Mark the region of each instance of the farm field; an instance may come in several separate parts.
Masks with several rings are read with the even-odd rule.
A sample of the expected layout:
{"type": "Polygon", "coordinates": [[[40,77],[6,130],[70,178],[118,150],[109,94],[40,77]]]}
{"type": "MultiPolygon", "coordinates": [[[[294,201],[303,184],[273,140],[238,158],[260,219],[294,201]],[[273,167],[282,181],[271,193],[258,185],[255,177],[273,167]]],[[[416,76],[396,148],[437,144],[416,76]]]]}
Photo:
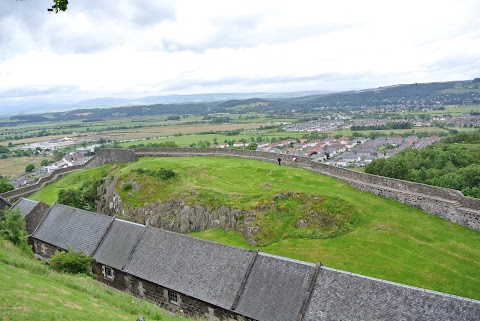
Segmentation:
{"type": "Polygon", "coordinates": [[[188,147],[193,143],[197,143],[200,141],[208,141],[213,144],[215,137],[218,143],[222,143],[226,140],[231,141],[238,141],[244,139],[248,141],[252,138],[262,137],[270,139],[274,137],[276,138],[283,137],[293,137],[298,138],[302,137],[305,133],[293,132],[271,132],[259,130],[251,130],[247,132],[243,132],[238,135],[209,134],[196,134],[177,136],[171,136],[130,142],[120,143],[120,146],[124,147],[128,147],[132,145],[155,143],[161,143],[169,141],[173,141],[180,147],[188,147]]]}
{"type": "Polygon", "coordinates": [[[476,112],[480,112],[480,104],[471,104],[473,105],[455,106],[447,106],[446,105],[445,110],[436,110],[425,112],[413,112],[412,114],[420,115],[421,114],[429,114],[433,116],[441,116],[445,115],[458,116],[465,113],[476,112]]]}
{"type": "Polygon", "coordinates": [[[161,310],[154,304],[143,301],[121,292],[106,287],[86,276],[75,276],[53,272],[42,262],[16,248],[9,242],[0,239],[0,313],[2,320],[15,321],[41,321],[50,320],[79,321],[100,321],[135,320],[140,315],[144,315],[147,320],[180,321],[194,321],[178,316],[173,316],[161,310]]]}
{"type": "MultiPolygon", "coordinates": [[[[395,135],[401,135],[405,133],[412,133],[413,136],[419,133],[435,133],[446,132],[444,133],[450,132],[446,129],[435,127],[416,127],[412,129],[401,129],[379,130],[372,130],[354,131],[364,137],[368,137],[370,133],[375,132],[373,133],[378,133],[384,135],[389,135],[392,133],[395,135]]],[[[349,129],[340,129],[333,132],[329,132],[325,134],[338,135],[342,134],[340,135],[349,136],[354,132],[349,129]]]]}
{"type": "Polygon", "coordinates": [[[42,160],[46,159],[50,160],[50,158],[41,156],[34,156],[30,157],[13,157],[2,159],[0,159],[0,175],[11,178],[16,178],[21,176],[25,174],[25,169],[28,164],[32,164],[35,166],[35,170],[39,168],[42,160]]]}
{"type": "MultiPolygon", "coordinates": [[[[197,201],[203,204],[224,205],[238,209],[252,209],[254,204],[269,202],[275,195],[292,192],[301,195],[310,195],[327,200],[339,200],[339,204],[351,205],[357,219],[350,232],[326,239],[311,237],[295,224],[291,224],[291,216],[283,216],[282,212],[276,216],[261,216],[260,223],[265,232],[259,250],[265,252],[310,262],[320,262],[326,266],[410,285],[471,298],[480,299],[480,247],[480,233],[396,202],[354,189],[346,183],[301,169],[252,160],[208,157],[162,158],[145,157],[136,162],[122,165],[111,171],[124,182],[137,179],[141,192],[117,190],[123,202],[132,206],[142,206],[145,202],[162,201],[186,195],[185,202],[197,201]],[[164,182],[152,177],[139,177],[131,170],[140,169],[157,170],[162,167],[173,170],[177,175],[170,181],[164,182]],[[190,199],[193,190],[199,196],[195,199],[190,199]]],[[[99,167],[69,174],[28,198],[52,204],[58,186],[69,186],[68,180],[77,182],[110,170],[106,167],[99,167]]],[[[222,230],[208,230],[191,235],[236,246],[249,247],[240,235],[222,230]]],[[[291,206],[293,201],[287,200],[279,206],[291,206]]]]}

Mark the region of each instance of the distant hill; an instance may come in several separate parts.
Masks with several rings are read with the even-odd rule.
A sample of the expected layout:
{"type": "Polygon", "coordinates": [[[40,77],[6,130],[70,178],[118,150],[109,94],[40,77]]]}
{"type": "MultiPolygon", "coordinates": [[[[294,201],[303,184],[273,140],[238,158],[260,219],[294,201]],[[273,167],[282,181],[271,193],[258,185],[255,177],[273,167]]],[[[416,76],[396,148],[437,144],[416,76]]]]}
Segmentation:
{"type": "MultiPolygon", "coordinates": [[[[439,108],[450,105],[480,104],[480,83],[475,80],[406,84],[354,91],[335,93],[329,93],[322,91],[289,92],[285,93],[219,93],[188,95],[151,96],[132,99],[108,98],[99,98],[78,102],[75,106],[63,107],[61,112],[52,112],[48,115],[50,119],[61,121],[68,120],[112,119],[120,117],[159,115],[175,114],[173,115],[189,114],[206,115],[210,113],[230,113],[241,112],[237,106],[248,105],[248,111],[257,112],[269,112],[274,111],[280,113],[316,112],[322,110],[344,111],[362,109],[394,110],[417,111],[426,108],[439,108]]],[[[30,120],[24,118],[23,121],[32,122],[39,122],[39,117],[30,120]]],[[[15,119],[19,116],[12,116],[11,119],[15,119]]],[[[2,110],[9,109],[2,106],[2,110]]]]}
{"type": "Polygon", "coordinates": [[[256,97],[261,98],[284,98],[299,97],[309,95],[331,93],[331,91],[322,91],[307,91],[291,92],[269,93],[264,92],[254,93],[214,93],[181,95],[164,95],[140,97],[131,99],[110,97],[102,97],[85,100],[72,104],[62,104],[47,102],[34,102],[30,101],[26,102],[16,101],[3,104],[0,111],[0,117],[6,117],[17,114],[26,113],[30,114],[34,113],[38,114],[41,113],[65,111],[69,111],[81,108],[105,108],[118,107],[141,106],[157,104],[177,104],[215,102],[237,99],[247,99],[256,97]]]}
{"type": "Polygon", "coordinates": [[[451,105],[480,104],[480,85],[472,80],[458,81],[406,84],[355,91],[351,91],[321,95],[314,95],[297,98],[286,99],[277,102],[275,106],[280,109],[285,108],[301,111],[323,110],[345,108],[351,109],[366,108],[378,108],[403,107],[407,110],[414,110],[429,107],[451,105]]]}
{"type": "Polygon", "coordinates": [[[270,101],[265,99],[257,98],[250,98],[252,99],[238,100],[230,100],[222,103],[218,106],[225,107],[233,107],[242,105],[267,103],[266,104],[270,103],[270,101]]]}

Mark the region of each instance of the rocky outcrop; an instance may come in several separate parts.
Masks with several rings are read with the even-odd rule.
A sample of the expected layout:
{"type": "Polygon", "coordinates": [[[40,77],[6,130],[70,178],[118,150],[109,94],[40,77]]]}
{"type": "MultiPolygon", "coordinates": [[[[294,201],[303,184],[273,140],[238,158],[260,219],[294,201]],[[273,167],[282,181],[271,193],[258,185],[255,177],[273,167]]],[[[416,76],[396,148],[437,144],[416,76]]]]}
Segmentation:
{"type": "Polygon", "coordinates": [[[234,230],[243,235],[250,245],[256,245],[254,238],[259,229],[254,223],[256,215],[256,211],[243,211],[230,208],[226,206],[210,207],[203,207],[196,204],[187,204],[181,199],[170,199],[166,202],[158,201],[150,203],[146,203],[140,207],[134,207],[123,204],[120,197],[115,191],[115,187],[119,181],[115,176],[110,176],[105,179],[104,183],[99,189],[99,195],[101,195],[101,199],[97,204],[97,210],[101,213],[127,220],[180,233],[185,233],[201,231],[208,229],[220,228],[228,230],[234,230]]]}

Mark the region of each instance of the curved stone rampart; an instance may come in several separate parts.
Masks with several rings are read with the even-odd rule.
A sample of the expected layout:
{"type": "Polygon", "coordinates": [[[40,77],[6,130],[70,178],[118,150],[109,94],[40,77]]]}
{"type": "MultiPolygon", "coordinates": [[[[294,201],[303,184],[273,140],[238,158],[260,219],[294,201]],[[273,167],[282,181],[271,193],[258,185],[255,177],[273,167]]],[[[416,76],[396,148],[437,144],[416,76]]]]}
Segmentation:
{"type": "Polygon", "coordinates": [[[138,156],[133,150],[127,149],[102,149],[98,154],[87,162],[83,167],[88,168],[94,167],[105,164],[114,163],[121,163],[134,162],[138,160],[138,156]]]}
{"type": "MultiPolygon", "coordinates": [[[[77,166],[66,169],[68,171],[81,168],[88,168],[110,163],[116,163],[135,162],[140,157],[152,156],[157,157],[211,156],[245,158],[276,163],[278,157],[282,158],[282,165],[299,167],[345,181],[355,188],[382,196],[422,210],[450,221],[480,231],[480,200],[462,195],[459,191],[455,190],[384,177],[364,173],[316,162],[306,157],[297,157],[297,162],[291,162],[289,155],[246,150],[228,149],[175,148],[142,148],[140,149],[103,149],[97,155],[84,165],[77,166]]],[[[1,194],[4,198],[11,201],[34,192],[42,187],[47,183],[39,180],[37,184],[1,194]]],[[[58,178],[57,170],[48,177],[48,183],[58,178]]]]}
{"type": "Polygon", "coordinates": [[[170,148],[156,149],[143,148],[134,150],[139,157],[152,156],[178,156],[213,156],[246,158],[271,162],[276,162],[278,157],[283,158],[282,165],[299,167],[342,180],[346,182],[355,188],[388,198],[416,208],[450,221],[480,231],[480,200],[464,196],[460,191],[384,177],[364,173],[316,162],[306,157],[297,157],[297,163],[290,162],[290,155],[282,155],[271,153],[231,149],[170,148]]]}
{"type": "Polygon", "coordinates": [[[54,170],[49,176],[42,177],[34,184],[20,188],[1,194],[3,198],[8,199],[11,203],[15,202],[21,198],[29,195],[42,188],[48,184],[55,181],[67,173],[80,169],[83,169],[85,165],[75,165],[77,166],[72,166],[64,168],[54,170]]]}

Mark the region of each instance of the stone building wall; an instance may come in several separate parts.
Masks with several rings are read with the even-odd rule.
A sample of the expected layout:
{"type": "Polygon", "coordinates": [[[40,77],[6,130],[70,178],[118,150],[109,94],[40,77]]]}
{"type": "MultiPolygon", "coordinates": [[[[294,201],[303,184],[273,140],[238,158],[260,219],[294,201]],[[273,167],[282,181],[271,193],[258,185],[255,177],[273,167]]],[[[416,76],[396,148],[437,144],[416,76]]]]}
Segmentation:
{"type": "Polygon", "coordinates": [[[51,244],[41,241],[37,239],[33,239],[34,253],[35,253],[46,259],[48,259],[54,255],[57,250],[62,250],[57,247],[51,244]]]}
{"type": "Polygon", "coordinates": [[[32,234],[35,229],[36,229],[43,219],[47,213],[50,207],[50,206],[44,203],[38,203],[31,212],[27,214],[25,218],[26,224],[25,228],[28,234],[32,234]]]}
{"type": "Polygon", "coordinates": [[[92,267],[92,271],[98,281],[103,283],[107,285],[122,291],[126,291],[127,289],[125,282],[126,276],[124,272],[102,264],[97,262],[95,262],[92,267]],[[113,279],[108,277],[106,274],[105,267],[110,268],[113,272],[113,279]]]}
{"type": "Polygon", "coordinates": [[[155,302],[157,304],[162,308],[172,312],[192,317],[200,317],[214,321],[256,321],[253,319],[244,317],[232,311],[226,310],[216,306],[207,303],[192,297],[170,290],[161,286],[131,275],[124,274],[125,279],[126,291],[140,298],[155,302]],[[177,303],[172,303],[169,299],[169,291],[175,293],[177,298],[177,303]]]}

